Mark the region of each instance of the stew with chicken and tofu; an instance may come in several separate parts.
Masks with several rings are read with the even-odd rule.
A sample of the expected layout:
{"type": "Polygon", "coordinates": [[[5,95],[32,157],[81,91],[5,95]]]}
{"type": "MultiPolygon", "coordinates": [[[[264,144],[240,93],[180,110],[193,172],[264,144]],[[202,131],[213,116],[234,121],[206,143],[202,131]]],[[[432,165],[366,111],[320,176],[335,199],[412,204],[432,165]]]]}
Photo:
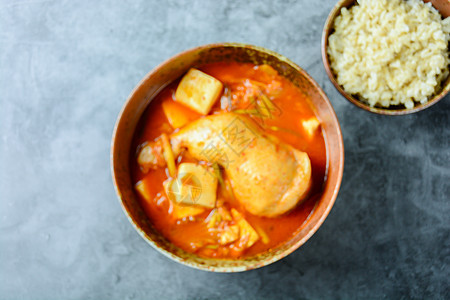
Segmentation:
{"type": "Polygon", "coordinates": [[[211,258],[237,258],[250,256],[270,250],[290,239],[308,218],[321,194],[327,167],[327,159],[324,138],[320,122],[314,113],[309,99],[303,92],[269,65],[255,65],[247,63],[213,63],[189,70],[183,77],[164,88],[149,105],[138,124],[132,146],[136,151],[131,159],[132,177],[141,204],[152,223],[169,241],[188,252],[211,258]]]}

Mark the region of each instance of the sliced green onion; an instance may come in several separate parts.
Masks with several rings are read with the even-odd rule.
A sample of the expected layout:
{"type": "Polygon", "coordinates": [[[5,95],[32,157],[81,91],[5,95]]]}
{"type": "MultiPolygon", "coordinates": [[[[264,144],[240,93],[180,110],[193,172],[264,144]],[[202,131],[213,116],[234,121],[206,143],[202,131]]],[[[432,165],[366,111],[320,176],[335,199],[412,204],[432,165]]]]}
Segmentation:
{"type": "Polygon", "coordinates": [[[261,240],[264,244],[268,244],[270,240],[268,236],[262,228],[258,226],[254,226],[255,229],[258,233],[261,238],[261,240]]]}
{"type": "Polygon", "coordinates": [[[225,190],[225,183],[221,173],[220,167],[217,162],[216,162],[212,164],[212,169],[213,167],[215,177],[218,179],[219,183],[220,184],[222,189],[225,190]]]}
{"type": "Polygon", "coordinates": [[[174,156],[170,142],[168,136],[164,132],[161,136],[162,143],[163,149],[163,154],[164,158],[166,161],[169,172],[169,175],[173,178],[175,178],[177,173],[174,156]]]}
{"type": "Polygon", "coordinates": [[[205,248],[210,249],[214,249],[212,250],[218,249],[219,246],[217,245],[206,245],[205,248]]]}

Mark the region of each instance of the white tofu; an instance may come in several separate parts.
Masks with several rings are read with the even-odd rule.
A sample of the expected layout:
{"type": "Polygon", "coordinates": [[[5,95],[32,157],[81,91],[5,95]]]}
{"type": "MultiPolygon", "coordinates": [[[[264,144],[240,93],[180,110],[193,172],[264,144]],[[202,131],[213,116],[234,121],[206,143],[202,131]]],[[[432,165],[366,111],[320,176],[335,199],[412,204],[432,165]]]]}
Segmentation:
{"type": "Polygon", "coordinates": [[[191,68],[182,79],[177,88],[175,95],[176,101],[185,105],[197,112],[204,115],[208,114],[211,108],[222,92],[223,84],[218,80],[211,76],[196,69],[191,68]]]}
{"type": "Polygon", "coordinates": [[[312,138],[319,127],[320,125],[320,123],[318,119],[314,117],[311,118],[307,120],[303,120],[302,123],[303,128],[307,134],[310,139],[312,138]]]}
{"type": "Polygon", "coordinates": [[[178,178],[164,182],[164,188],[169,199],[176,203],[199,206],[210,208],[214,208],[216,203],[217,179],[213,174],[212,171],[194,163],[183,163],[179,165],[177,177],[178,178]]]}
{"type": "MultiPolygon", "coordinates": [[[[206,210],[202,207],[186,206],[176,203],[172,203],[173,210],[172,211],[172,216],[176,219],[182,219],[187,217],[194,216],[200,214],[206,210]]],[[[137,183],[136,182],[135,188],[139,193],[145,200],[150,201],[152,198],[151,189],[150,191],[148,179],[145,178],[137,183]]],[[[168,180],[163,184],[165,189],[170,184],[168,180]]]]}

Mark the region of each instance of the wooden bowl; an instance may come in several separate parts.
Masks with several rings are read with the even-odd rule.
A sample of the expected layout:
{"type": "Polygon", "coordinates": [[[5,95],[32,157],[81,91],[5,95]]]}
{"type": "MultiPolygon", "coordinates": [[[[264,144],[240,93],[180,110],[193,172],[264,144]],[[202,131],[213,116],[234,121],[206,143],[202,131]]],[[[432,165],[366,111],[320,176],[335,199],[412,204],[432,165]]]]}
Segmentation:
{"type": "Polygon", "coordinates": [[[131,93],[124,105],[117,119],[112,139],[111,160],[112,175],[117,195],[124,211],[130,222],[141,236],[153,247],[166,256],[185,265],[199,269],[217,272],[238,272],[258,268],[274,262],[288,255],[307,241],[317,230],[324,221],[333,205],[338,193],[343,173],[344,159],[344,150],[342,136],[338,120],[332,107],[326,95],[313,79],[303,70],[285,57],[271,51],[255,46],[231,43],[201,46],[181,53],[166,61],[147,74],[131,93]],[[314,109],[317,115],[322,122],[322,127],[325,132],[325,140],[328,158],[328,172],[322,196],[317,202],[316,206],[306,222],[300,225],[293,238],[268,252],[251,257],[236,260],[226,259],[208,259],[186,252],[175,246],[166,239],[153,227],[151,222],[144,212],[139,203],[131,181],[130,166],[131,141],[138,122],[145,109],[156,95],[168,84],[181,76],[190,68],[207,63],[220,62],[226,61],[248,62],[256,64],[269,64],[301,89],[310,97],[314,109]]]}
{"type": "MultiPolygon", "coordinates": [[[[370,112],[385,115],[401,115],[413,113],[420,111],[429,107],[436,103],[446,96],[450,90],[450,76],[442,83],[440,92],[436,94],[424,104],[416,104],[413,108],[408,109],[403,106],[394,106],[389,108],[377,107],[372,107],[368,104],[359,100],[357,97],[348,93],[339,85],[333,72],[331,69],[329,58],[327,52],[329,35],[333,33],[333,26],[335,18],[340,14],[342,8],[344,7],[348,8],[356,4],[356,0],[340,0],[331,11],[327,19],[323,30],[321,47],[323,64],[330,80],[339,92],[349,101],[358,107],[370,112]]],[[[450,14],[450,0],[427,0],[423,2],[431,2],[434,7],[440,12],[443,17],[448,17],[450,14]]]]}

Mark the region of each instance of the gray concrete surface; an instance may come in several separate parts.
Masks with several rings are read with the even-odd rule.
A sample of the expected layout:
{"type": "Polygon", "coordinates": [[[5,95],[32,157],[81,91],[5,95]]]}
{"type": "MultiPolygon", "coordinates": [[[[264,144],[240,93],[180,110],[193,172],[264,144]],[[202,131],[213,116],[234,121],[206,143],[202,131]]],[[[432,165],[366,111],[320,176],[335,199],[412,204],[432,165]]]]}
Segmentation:
{"type": "Polygon", "coordinates": [[[417,114],[399,117],[387,117],[370,114],[354,107],[338,94],[326,76],[321,60],[320,41],[323,24],[335,0],[311,1],[137,1],[0,0],[0,299],[384,299],[450,299],[450,255],[450,104],[449,97],[427,110],[417,114]],[[110,140],[115,119],[128,94],[144,75],[160,62],[181,51],[199,45],[222,41],[234,41],[259,45],[286,55],[312,75],[327,93],[338,115],[344,135],[346,154],[345,171],[341,190],[335,205],[324,225],[303,247],[282,261],[261,269],[239,274],[214,274],[190,269],[170,261],[148,246],[128,223],[115,197],[109,167],[110,140]]]}

